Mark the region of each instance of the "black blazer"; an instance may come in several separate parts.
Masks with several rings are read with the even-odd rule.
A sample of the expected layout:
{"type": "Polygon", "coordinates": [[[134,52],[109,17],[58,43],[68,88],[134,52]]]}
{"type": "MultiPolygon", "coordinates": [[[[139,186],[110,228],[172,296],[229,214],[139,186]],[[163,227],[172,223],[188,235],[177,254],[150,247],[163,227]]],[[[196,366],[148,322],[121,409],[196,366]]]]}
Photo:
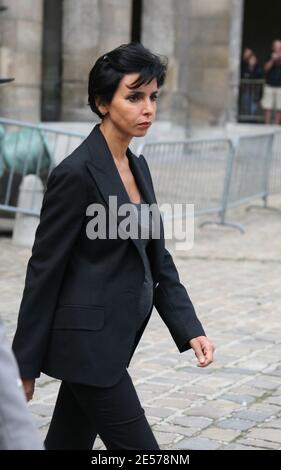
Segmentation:
{"type": "MultiPolygon", "coordinates": [[[[58,379],[106,387],[116,384],[128,365],[151,315],[151,309],[140,330],[136,332],[137,311],[144,275],[144,267],[141,254],[140,239],[107,238],[91,240],[86,233],[86,227],[92,217],[86,215],[87,207],[94,202],[102,204],[109,216],[109,196],[117,195],[117,208],[130,200],[105,139],[97,124],[89,135],[75,151],[54,168],[48,180],[31,256],[28,263],[24,288],[13,346],[22,378],[38,378],[41,371],[58,379]]],[[[190,349],[189,339],[205,334],[184,286],[180,282],[177,270],[171,256],[164,246],[163,224],[161,219],[161,239],[152,239],[147,249],[154,282],[154,305],[168,328],[180,352],[190,349]]],[[[136,157],[128,147],[127,155],[131,169],[139,189],[149,204],[157,203],[149,168],[143,155],[136,157]]],[[[118,216],[118,224],[122,220],[123,216],[118,216]]]]}

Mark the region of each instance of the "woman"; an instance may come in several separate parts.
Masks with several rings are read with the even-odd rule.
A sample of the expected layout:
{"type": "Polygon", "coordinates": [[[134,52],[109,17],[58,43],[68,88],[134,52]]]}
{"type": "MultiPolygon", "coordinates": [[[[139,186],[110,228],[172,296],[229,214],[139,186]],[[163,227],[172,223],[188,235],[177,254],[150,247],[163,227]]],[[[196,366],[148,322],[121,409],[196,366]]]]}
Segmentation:
{"type": "Polygon", "coordinates": [[[164,246],[163,225],[161,219],[159,236],[153,238],[157,215],[143,223],[136,219],[146,234],[146,238],[137,237],[125,238],[122,229],[124,219],[118,210],[128,203],[136,217],[141,203],[157,205],[148,165],[143,155],[136,157],[128,147],[131,138],[144,136],[155,118],[157,93],[165,78],[166,65],[138,42],[120,46],[98,59],[89,75],[89,106],[101,119],[83,143],[54,169],[49,178],[42,206],[40,220],[27,270],[26,281],[13,348],[19,363],[27,398],[32,399],[35,378],[43,372],[62,381],[50,427],[45,443],[47,449],[91,449],[98,433],[107,449],[160,449],[150,428],[130,377],[126,369],[150,317],[154,305],[169,329],[180,352],[193,348],[201,366],[205,368],[212,360],[213,346],[207,338],[186,291],[180,282],[174,262],[164,246]],[[106,217],[106,234],[95,238],[95,225],[93,217],[97,208],[102,208],[100,213],[106,217]],[[113,211],[110,198],[114,198],[118,211],[113,211]],[[118,225],[118,233],[112,229],[112,218],[118,225]]]}

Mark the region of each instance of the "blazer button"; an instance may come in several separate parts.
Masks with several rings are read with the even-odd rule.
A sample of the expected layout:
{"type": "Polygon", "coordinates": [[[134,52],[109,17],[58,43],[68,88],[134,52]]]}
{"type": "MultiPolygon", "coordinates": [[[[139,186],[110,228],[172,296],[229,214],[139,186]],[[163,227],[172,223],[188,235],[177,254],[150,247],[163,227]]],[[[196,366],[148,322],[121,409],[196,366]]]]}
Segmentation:
{"type": "Polygon", "coordinates": [[[159,284],[159,283],[158,281],[155,285],[155,288],[157,288],[159,284]]]}

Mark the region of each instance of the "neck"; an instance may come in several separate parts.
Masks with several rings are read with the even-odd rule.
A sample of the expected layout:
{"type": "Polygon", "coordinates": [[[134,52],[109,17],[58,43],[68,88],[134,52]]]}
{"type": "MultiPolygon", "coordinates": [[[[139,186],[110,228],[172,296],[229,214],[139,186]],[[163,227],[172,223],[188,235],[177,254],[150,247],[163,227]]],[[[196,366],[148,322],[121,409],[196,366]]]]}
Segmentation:
{"type": "Polygon", "coordinates": [[[125,135],[121,132],[110,122],[103,120],[99,127],[105,138],[108,146],[114,159],[119,162],[125,161],[126,157],[126,153],[127,149],[132,137],[125,135]]]}

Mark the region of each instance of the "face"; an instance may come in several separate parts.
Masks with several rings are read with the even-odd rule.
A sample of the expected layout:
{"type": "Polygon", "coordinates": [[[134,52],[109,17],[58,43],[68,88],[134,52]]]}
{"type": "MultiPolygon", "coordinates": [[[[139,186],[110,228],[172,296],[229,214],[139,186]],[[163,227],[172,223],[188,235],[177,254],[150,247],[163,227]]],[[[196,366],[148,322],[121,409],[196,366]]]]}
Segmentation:
{"type": "Polygon", "coordinates": [[[281,41],[277,40],[275,40],[272,45],[272,50],[275,52],[280,53],[281,51],[281,41]]]}
{"type": "Polygon", "coordinates": [[[252,55],[249,59],[249,63],[251,66],[255,66],[257,62],[257,60],[256,56],[252,55]]]}
{"type": "Polygon", "coordinates": [[[130,85],[132,85],[139,75],[137,72],[132,74],[127,74],[122,78],[110,104],[99,106],[100,112],[108,114],[103,118],[103,122],[108,121],[120,132],[129,137],[139,137],[144,136],[152,123],[155,119],[156,113],[156,104],[158,88],[156,79],[155,78],[148,84],[144,84],[139,87],[134,89],[130,89],[130,85]]]}
{"type": "Polygon", "coordinates": [[[251,56],[253,52],[252,51],[250,48],[245,48],[244,52],[243,53],[243,58],[244,60],[248,60],[251,56]]]}

